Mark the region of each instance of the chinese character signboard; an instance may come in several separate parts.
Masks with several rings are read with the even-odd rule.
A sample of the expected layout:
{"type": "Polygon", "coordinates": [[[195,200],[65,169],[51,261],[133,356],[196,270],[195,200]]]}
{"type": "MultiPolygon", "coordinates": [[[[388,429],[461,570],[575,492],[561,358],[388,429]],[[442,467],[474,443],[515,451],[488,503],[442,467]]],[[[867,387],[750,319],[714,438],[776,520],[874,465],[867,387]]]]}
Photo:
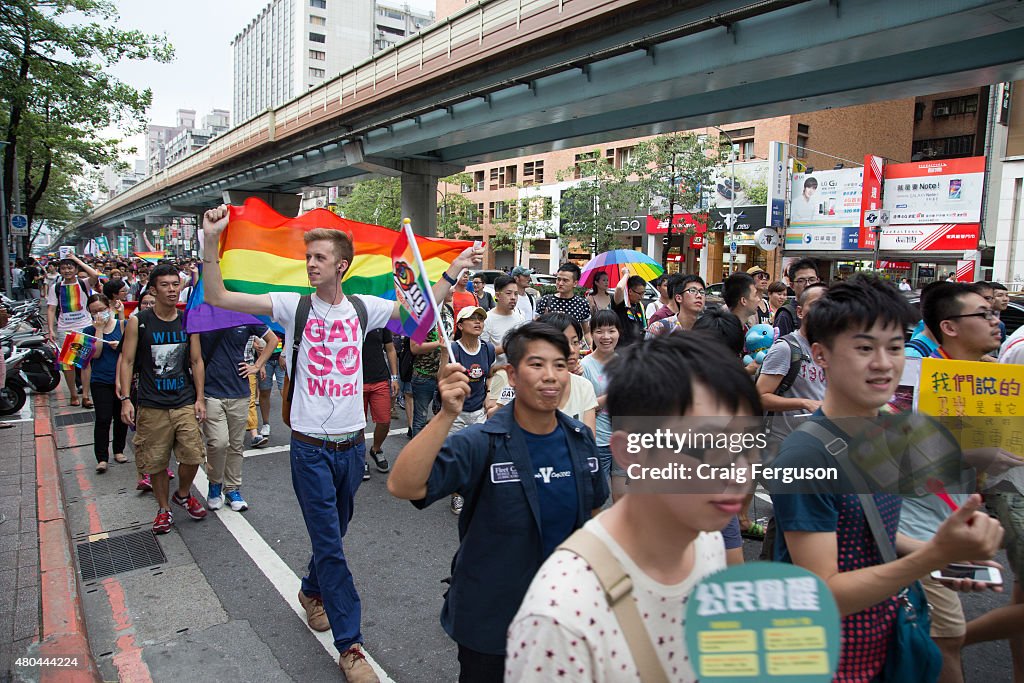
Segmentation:
{"type": "Polygon", "coordinates": [[[885,170],[884,193],[884,208],[890,211],[892,225],[952,223],[980,223],[985,164],[985,157],[964,158],[886,165],[885,170]]]}
{"type": "Polygon", "coordinates": [[[875,248],[876,239],[875,230],[881,227],[882,219],[881,215],[882,203],[882,185],[884,161],[881,157],[866,154],[863,172],[863,182],[862,186],[860,228],[858,243],[859,248],[871,249],[875,248]]]}
{"type": "Polygon", "coordinates": [[[840,641],[839,613],[830,591],[821,579],[805,569],[793,565],[757,562],[732,567],[708,577],[696,585],[687,602],[685,620],[686,644],[696,677],[725,683],[764,681],[798,681],[812,683],[831,681],[838,664],[840,641]]]}
{"type": "Polygon", "coordinates": [[[977,249],[980,233],[980,223],[967,223],[965,224],[916,225],[906,225],[890,226],[883,228],[880,238],[880,248],[886,250],[947,251],[961,251],[977,249]]]}
{"type": "Polygon", "coordinates": [[[782,228],[785,223],[785,207],[789,174],[786,161],[787,153],[787,144],[780,142],[770,142],[769,147],[769,156],[768,163],[769,169],[767,206],[769,211],[769,227],[782,228]]]}

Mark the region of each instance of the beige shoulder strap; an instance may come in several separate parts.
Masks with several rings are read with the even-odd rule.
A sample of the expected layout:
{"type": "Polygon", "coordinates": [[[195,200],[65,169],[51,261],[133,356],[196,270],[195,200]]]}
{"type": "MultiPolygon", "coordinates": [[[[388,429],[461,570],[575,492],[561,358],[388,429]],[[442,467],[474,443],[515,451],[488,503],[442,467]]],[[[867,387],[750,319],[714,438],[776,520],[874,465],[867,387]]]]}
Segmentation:
{"type": "Polygon", "coordinates": [[[606,599],[621,628],[639,672],[641,680],[645,683],[667,683],[668,679],[642,621],[640,613],[632,597],[633,583],[619,562],[604,543],[595,535],[583,529],[579,529],[558,547],[572,552],[587,562],[604,590],[606,599]]]}

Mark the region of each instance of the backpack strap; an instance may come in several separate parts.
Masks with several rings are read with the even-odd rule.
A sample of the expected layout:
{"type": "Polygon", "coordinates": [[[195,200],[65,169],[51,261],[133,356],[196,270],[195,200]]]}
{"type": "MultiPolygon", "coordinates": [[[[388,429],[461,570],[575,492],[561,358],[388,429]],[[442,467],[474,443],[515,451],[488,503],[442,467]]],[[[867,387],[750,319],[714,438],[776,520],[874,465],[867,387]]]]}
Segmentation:
{"type": "Polygon", "coordinates": [[[557,548],[567,550],[582,558],[594,573],[604,591],[605,597],[620,626],[638,670],[640,679],[646,683],[667,683],[668,679],[658,657],[635,602],[632,598],[633,584],[629,576],[607,546],[594,534],[581,528],[574,533],[557,548]]]}
{"type": "Polygon", "coordinates": [[[789,369],[783,379],[774,393],[780,396],[789,390],[793,385],[800,372],[803,362],[809,362],[810,358],[805,356],[799,343],[788,335],[783,335],[782,340],[786,342],[789,347],[790,353],[790,362],[789,369]]]}
{"type": "Polygon", "coordinates": [[[346,295],[355,310],[360,326],[362,337],[365,338],[367,332],[368,318],[367,310],[365,304],[359,296],[355,295],[346,295]]]}
{"type": "Polygon", "coordinates": [[[912,338],[905,343],[905,347],[915,350],[922,358],[926,358],[931,355],[931,351],[925,343],[919,339],[912,338]]]}
{"type": "Polygon", "coordinates": [[[311,295],[304,295],[299,298],[294,319],[293,334],[292,356],[290,368],[292,376],[289,386],[287,400],[290,406],[293,399],[296,381],[296,370],[298,359],[299,349],[302,337],[302,333],[308,320],[311,307],[311,295]]]}

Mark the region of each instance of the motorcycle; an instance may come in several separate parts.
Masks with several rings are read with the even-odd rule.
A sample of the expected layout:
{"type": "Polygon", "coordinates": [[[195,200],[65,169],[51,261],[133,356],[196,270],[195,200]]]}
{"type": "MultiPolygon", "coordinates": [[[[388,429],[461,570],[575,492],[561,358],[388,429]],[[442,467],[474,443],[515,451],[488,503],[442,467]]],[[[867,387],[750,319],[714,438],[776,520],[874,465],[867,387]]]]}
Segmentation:
{"type": "Polygon", "coordinates": [[[0,415],[10,415],[20,412],[26,403],[27,397],[26,389],[27,383],[22,374],[21,368],[30,351],[12,347],[6,361],[6,379],[4,388],[0,390],[0,415]]]}
{"type": "Polygon", "coordinates": [[[41,335],[21,332],[10,334],[5,331],[0,337],[0,343],[26,352],[21,364],[22,377],[35,393],[45,393],[55,390],[59,385],[61,376],[56,366],[58,353],[55,344],[41,335]]]}

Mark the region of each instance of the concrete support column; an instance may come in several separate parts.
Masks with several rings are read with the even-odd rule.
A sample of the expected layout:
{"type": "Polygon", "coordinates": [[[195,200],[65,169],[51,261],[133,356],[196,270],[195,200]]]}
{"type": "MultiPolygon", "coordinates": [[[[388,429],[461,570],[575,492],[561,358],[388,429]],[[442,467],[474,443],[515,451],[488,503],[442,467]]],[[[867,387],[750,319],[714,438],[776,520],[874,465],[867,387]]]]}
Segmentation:
{"type": "Polygon", "coordinates": [[[437,186],[438,176],[401,172],[401,210],[403,218],[410,218],[415,234],[427,236],[436,236],[437,226],[437,186]]]}

